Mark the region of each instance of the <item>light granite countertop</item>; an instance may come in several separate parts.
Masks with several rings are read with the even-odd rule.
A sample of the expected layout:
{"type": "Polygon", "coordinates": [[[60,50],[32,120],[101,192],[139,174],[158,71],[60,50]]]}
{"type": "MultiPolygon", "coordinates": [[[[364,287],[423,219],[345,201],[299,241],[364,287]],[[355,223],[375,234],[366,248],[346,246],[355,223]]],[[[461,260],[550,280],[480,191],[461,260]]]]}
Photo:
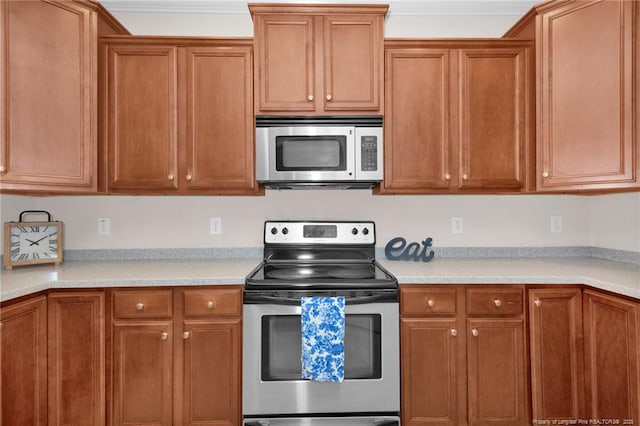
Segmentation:
{"type": "MultiPolygon", "coordinates": [[[[261,262],[260,258],[244,258],[242,259],[156,260],[66,261],[60,266],[37,266],[17,268],[0,273],[0,301],[6,301],[43,290],[61,288],[89,288],[112,287],[243,284],[245,276],[261,262]]],[[[465,259],[438,258],[426,263],[407,261],[390,261],[381,257],[380,263],[397,277],[400,283],[439,284],[584,284],[597,288],[640,299],[640,265],[591,258],[499,258],[465,259]]]]}

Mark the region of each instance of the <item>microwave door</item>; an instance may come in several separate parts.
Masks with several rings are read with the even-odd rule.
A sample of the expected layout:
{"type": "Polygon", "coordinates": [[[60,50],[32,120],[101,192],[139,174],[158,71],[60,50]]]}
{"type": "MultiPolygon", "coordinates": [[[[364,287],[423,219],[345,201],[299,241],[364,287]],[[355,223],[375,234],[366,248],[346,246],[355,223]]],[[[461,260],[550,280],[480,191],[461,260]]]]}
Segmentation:
{"type": "Polygon", "coordinates": [[[270,128],[268,140],[269,146],[269,175],[271,181],[315,182],[330,181],[346,181],[353,180],[355,164],[354,155],[354,127],[346,127],[300,126],[302,127],[286,127],[270,128]]]}

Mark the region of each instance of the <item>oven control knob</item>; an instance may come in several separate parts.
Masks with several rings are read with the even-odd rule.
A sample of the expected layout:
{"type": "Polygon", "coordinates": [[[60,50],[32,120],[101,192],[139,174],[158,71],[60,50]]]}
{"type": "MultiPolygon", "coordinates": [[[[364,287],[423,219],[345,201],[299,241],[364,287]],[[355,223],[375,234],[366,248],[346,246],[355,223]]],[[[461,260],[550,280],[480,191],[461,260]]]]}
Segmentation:
{"type": "Polygon", "coordinates": [[[289,231],[288,232],[288,228],[284,227],[282,230],[282,233],[285,235],[287,235],[289,231]]]}
{"type": "Polygon", "coordinates": [[[270,231],[272,235],[278,234],[276,233],[278,232],[276,227],[272,227],[270,231]]]}
{"type": "Polygon", "coordinates": [[[353,235],[357,235],[358,234],[358,230],[357,228],[353,228],[351,232],[353,235]]]}
{"type": "Polygon", "coordinates": [[[369,233],[369,232],[368,228],[364,227],[366,228],[363,228],[362,232],[364,235],[368,235],[369,233]]]}

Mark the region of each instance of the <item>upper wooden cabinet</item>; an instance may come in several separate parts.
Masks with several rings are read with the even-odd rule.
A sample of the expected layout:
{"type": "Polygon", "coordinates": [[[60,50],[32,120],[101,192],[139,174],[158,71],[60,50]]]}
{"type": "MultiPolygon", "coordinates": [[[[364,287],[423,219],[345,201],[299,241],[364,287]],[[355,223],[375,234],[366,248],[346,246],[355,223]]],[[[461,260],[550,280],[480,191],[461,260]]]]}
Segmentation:
{"type": "Polygon", "coordinates": [[[638,6],[636,1],[614,0],[551,1],[539,6],[536,21],[538,120],[537,138],[538,148],[537,186],[539,191],[623,189],[638,186],[638,166],[637,117],[638,84],[637,79],[638,43],[637,38],[638,6]]]}
{"type": "Polygon", "coordinates": [[[385,135],[385,177],[380,193],[494,192],[524,192],[534,185],[530,176],[533,166],[533,106],[530,64],[532,57],[532,44],[527,41],[504,40],[488,41],[452,41],[388,40],[385,44],[386,98],[385,135]]]}
{"type": "Polygon", "coordinates": [[[102,38],[105,68],[104,79],[106,97],[104,134],[108,192],[117,193],[200,193],[245,194],[257,193],[259,189],[254,177],[252,51],[252,43],[250,39],[186,41],[182,40],[127,37],[102,38]]]}
{"type": "Polygon", "coordinates": [[[254,72],[256,85],[255,114],[322,114],[373,113],[379,114],[383,112],[383,23],[388,5],[354,5],[346,6],[249,4],[254,23],[255,47],[255,68],[254,72]]]}
{"type": "Polygon", "coordinates": [[[1,1],[0,6],[0,19],[2,23],[0,53],[0,191],[88,192],[97,191],[97,101],[96,97],[97,71],[97,14],[90,5],[68,1],[1,1]]]}

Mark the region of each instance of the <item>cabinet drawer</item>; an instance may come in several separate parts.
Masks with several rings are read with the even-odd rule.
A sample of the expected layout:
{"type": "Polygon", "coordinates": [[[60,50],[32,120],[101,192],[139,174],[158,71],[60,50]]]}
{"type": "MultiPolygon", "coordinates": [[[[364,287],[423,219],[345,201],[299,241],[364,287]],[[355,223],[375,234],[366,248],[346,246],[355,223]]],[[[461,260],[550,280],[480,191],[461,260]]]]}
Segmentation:
{"type": "Polygon", "coordinates": [[[113,314],[115,318],[150,318],[171,317],[173,313],[172,306],[172,290],[143,290],[139,291],[113,291],[113,314]]]}
{"type": "Polygon", "coordinates": [[[202,289],[184,290],[184,313],[186,317],[200,316],[223,315],[240,315],[242,308],[242,292],[240,288],[234,289],[202,289]]]}
{"type": "Polygon", "coordinates": [[[456,315],[456,289],[444,289],[427,288],[423,289],[417,288],[403,288],[401,291],[400,307],[401,305],[401,314],[419,314],[456,315]]]}
{"type": "Polygon", "coordinates": [[[489,289],[467,289],[466,297],[467,301],[467,315],[515,315],[523,313],[523,290],[520,288],[510,288],[506,289],[493,288],[489,289]]]}

